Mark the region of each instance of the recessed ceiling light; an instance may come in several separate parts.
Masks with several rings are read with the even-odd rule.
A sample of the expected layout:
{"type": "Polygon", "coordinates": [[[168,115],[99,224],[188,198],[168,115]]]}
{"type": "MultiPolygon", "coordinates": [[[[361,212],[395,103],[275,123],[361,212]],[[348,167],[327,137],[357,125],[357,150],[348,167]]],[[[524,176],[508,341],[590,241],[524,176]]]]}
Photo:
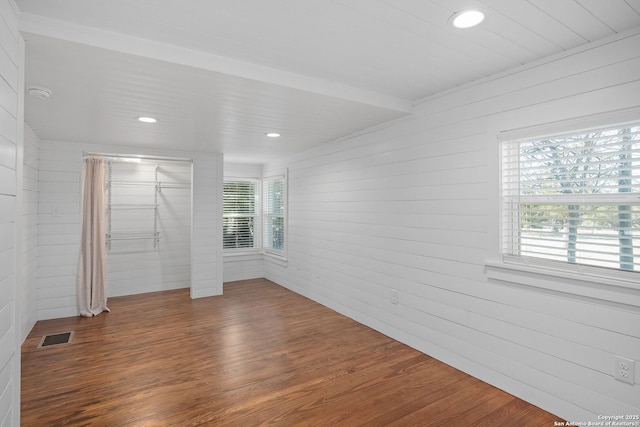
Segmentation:
{"type": "Polygon", "coordinates": [[[279,133],[275,132],[270,132],[265,134],[266,136],[272,138],[276,138],[282,136],[279,133]]]}
{"type": "Polygon", "coordinates": [[[150,117],[139,117],[138,120],[145,123],[156,123],[157,121],[157,119],[150,117]]]}
{"type": "Polygon", "coordinates": [[[484,19],[484,13],[480,11],[476,10],[466,10],[455,13],[449,20],[450,24],[454,26],[455,28],[464,29],[473,27],[481,23],[484,19]]]}

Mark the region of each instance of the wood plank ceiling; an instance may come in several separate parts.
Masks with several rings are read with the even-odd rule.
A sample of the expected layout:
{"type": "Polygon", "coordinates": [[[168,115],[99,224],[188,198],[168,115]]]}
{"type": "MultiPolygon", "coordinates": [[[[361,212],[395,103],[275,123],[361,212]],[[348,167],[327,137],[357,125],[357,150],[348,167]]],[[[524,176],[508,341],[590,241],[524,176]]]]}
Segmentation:
{"type": "Polygon", "coordinates": [[[51,139],[223,152],[229,160],[263,163],[410,113],[417,100],[490,76],[516,69],[586,44],[623,36],[640,30],[640,0],[268,0],[210,1],[128,0],[16,0],[22,13],[20,25],[26,40],[27,85],[44,85],[55,92],[47,102],[27,97],[25,118],[42,139],[51,139]],[[484,11],[487,17],[480,27],[458,31],[447,24],[453,12],[472,7],[484,11]],[[142,114],[156,115],[161,121],[154,127],[143,127],[132,119],[142,114]],[[284,136],[277,141],[265,141],[264,133],[275,129],[284,136]]]}

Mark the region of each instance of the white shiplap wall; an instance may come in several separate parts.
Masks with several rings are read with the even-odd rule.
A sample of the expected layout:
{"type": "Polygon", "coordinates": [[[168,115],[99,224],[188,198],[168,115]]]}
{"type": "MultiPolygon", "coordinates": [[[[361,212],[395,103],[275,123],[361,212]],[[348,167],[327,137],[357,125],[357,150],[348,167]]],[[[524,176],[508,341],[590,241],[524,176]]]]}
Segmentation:
{"type": "Polygon", "coordinates": [[[111,226],[113,235],[124,232],[136,235],[148,233],[155,229],[159,232],[160,240],[154,245],[153,240],[112,240],[108,254],[108,270],[109,296],[128,295],[189,287],[190,276],[191,163],[158,161],[137,163],[113,161],[111,166],[112,192],[111,226]],[[146,205],[141,208],[132,208],[132,205],[146,205]],[[154,204],[158,204],[156,210],[150,208],[154,204]],[[156,181],[159,185],[159,190],[156,194],[156,181]]]}
{"type": "Polygon", "coordinates": [[[223,178],[223,155],[217,155],[200,153],[194,157],[192,185],[193,190],[192,205],[192,225],[191,248],[192,259],[191,270],[191,298],[198,298],[223,294],[222,214],[223,178]]]}
{"type": "Polygon", "coordinates": [[[23,132],[22,126],[24,54],[24,43],[18,31],[18,10],[13,0],[0,0],[0,427],[18,426],[20,409],[20,381],[21,309],[21,297],[19,291],[21,267],[16,264],[22,245],[17,239],[21,222],[20,215],[21,204],[23,132]]]}
{"type": "MultiPolygon", "coordinates": [[[[237,253],[228,253],[224,254],[223,282],[227,282],[264,277],[263,254],[258,251],[253,252],[237,253]]],[[[262,165],[256,164],[246,164],[232,163],[224,162],[224,173],[225,179],[242,178],[262,179],[262,165]]]]}
{"type": "Polygon", "coordinates": [[[72,144],[61,144],[42,141],[40,145],[38,200],[38,269],[37,314],[38,320],[74,316],[78,315],[76,295],[76,278],[81,228],[81,193],[82,147],[72,144]]]}
{"type": "Polygon", "coordinates": [[[264,260],[266,277],[562,417],[576,421],[596,420],[597,415],[640,414],[640,362],[636,363],[636,386],[613,380],[614,354],[640,361],[640,308],[488,279],[484,265],[497,257],[498,171],[497,131],[633,107],[640,105],[640,31],[635,31],[424,100],[411,116],[320,147],[266,168],[289,167],[289,262],[285,265],[264,260]],[[390,304],[390,289],[398,289],[399,305],[390,304]]]}
{"type": "MultiPolygon", "coordinates": [[[[76,276],[81,226],[80,222],[82,153],[86,152],[194,158],[192,197],[192,228],[190,277],[193,297],[218,294],[222,292],[222,252],[219,248],[219,238],[215,232],[222,229],[221,216],[217,211],[222,206],[219,202],[217,187],[222,188],[222,176],[221,155],[186,152],[145,150],[116,146],[98,146],[86,144],[51,141],[42,141],[40,146],[39,175],[38,256],[38,320],[77,315],[76,290],[76,276]]],[[[116,289],[119,294],[126,292],[124,285],[116,289]]],[[[128,293],[138,293],[141,289],[136,289],[128,293]]],[[[168,273],[166,277],[176,277],[168,273]]],[[[182,268],[181,273],[186,276],[182,268]]]]}
{"type": "Polygon", "coordinates": [[[21,303],[22,311],[21,336],[24,341],[37,320],[37,311],[36,307],[37,295],[38,229],[38,165],[40,141],[36,134],[26,125],[24,131],[24,145],[22,198],[22,217],[23,221],[21,232],[21,240],[23,244],[21,254],[21,303]]]}

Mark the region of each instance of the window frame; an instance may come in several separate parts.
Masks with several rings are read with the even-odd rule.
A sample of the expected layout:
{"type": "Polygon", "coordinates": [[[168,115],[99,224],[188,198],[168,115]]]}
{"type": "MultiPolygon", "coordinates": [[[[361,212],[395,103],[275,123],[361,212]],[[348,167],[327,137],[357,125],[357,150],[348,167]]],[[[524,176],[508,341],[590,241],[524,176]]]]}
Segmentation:
{"type": "Polygon", "coordinates": [[[573,269],[572,265],[579,265],[583,268],[603,268],[616,271],[640,272],[640,266],[637,262],[640,236],[633,236],[632,227],[626,237],[620,234],[621,223],[620,210],[623,206],[629,209],[629,218],[624,220],[624,226],[629,228],[633,209],[633,222],[637,223],[640,193],[638,189],[638,133],[639,122],[571,132],[565,134],[505,141],[501,142],[502,202],[501,253],[506,262],[545,265],[561,269],[573,269]],[[636,129],[628,145],[621,132],[625,130],[636,129]],[[630,242],[630,256],[623,260],[622,250],[630,242]],[[627,160],[620,164],[623,154],[627,160]]]}
{"type": "Polygon", "coordinates": [[[262,225],[261,206],[262,208],[261,199],[261,180],[256,178],[237,177],[229,176],[223,178],[223,222],[222,247],[224,255],[241,255],[260,252],[261,248],[262,237],[261,230],[262,225]],[[244,248],[225,248],[224,243],[224,219],[229,217],[224,212],[224,185],[228,182],[250,182],[254,184],[254,195],[255,211],[253,215],[240,215],[237,217],[253,217],[255,230],[254,233],[253,246],[244,248]]]}
{"type": "Polygon", "coordinates": [[[283,173],[270,175],[263,177],[262,182],[262,229],[263,233],[262,240],[262,250],[264,254],[283,260],[287,260],[288,238],[288,224],[287,220],[288,204],[288,175],[286,170],[283,173]],[[268,188],[268,183],[274,181],[282,181],[282,215],[267,213],[267,204],[268,202],[266,192],[268,188]],[[267,245],[268,232],[267,229],[267,219],[270,217],[282,217],[282,225],[283,229],[282,234],[282,249],[275,249],[267,245]]]}
{"type": "Polygon", "coordinates": [[[582,131],[596,128],[637,123],[640,116],[640,106],[540,123],[531,123],[531,115],[525,115],[496,117],[488,122],[487,137],[488,151],[491,155],[488,164],[489,182],[495,183],[489,197],[490,207],[488,211],[493,219],[489,223],[489,249],[484,271],[489,282],[528,287],[550,292],[597,300],[623,306],[640,307],[640,295],[630,294],[630,290],[640,290],[637,272],[568,264],[561,268],[553,264],[522,259],[516,260],[503,258],[503,216],[501,142],[517,139],[527,139],[582,131]],[[506,128],[505,123],[512,124],[512,128],[506,128]]]}

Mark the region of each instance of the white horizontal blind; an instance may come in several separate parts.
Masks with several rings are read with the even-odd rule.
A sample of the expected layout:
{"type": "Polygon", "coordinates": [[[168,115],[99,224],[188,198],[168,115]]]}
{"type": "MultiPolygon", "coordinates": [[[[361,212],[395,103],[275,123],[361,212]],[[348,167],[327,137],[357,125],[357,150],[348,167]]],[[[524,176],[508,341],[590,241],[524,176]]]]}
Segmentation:
{"type": "Polygon", "coordinates": [[[504,142],[502,147],[503,255],[506,261],[533,262],[544,260],[555,265],[570,264],[617,269],[627,271],[640,271],[640,123],[606,128],[544,138],[509,141],[504,142]]]}
{"type": "Polygon", "coordinates": [[[263,246],[266,251],[274,252],[283,256],[285,249],[285,228],[286,194],[286,184],[284,176],[268,178],[263,179],[263,223],[264,237],[263,246]]]}
{"type": "Polygon", "coordinates": [[[251,180],[230,180],[223,183],[223,249],[250,249],[257,248],[259,241],[257,237],[259,234],[258,213],[257,190],[257,181],[251,180]]]}

